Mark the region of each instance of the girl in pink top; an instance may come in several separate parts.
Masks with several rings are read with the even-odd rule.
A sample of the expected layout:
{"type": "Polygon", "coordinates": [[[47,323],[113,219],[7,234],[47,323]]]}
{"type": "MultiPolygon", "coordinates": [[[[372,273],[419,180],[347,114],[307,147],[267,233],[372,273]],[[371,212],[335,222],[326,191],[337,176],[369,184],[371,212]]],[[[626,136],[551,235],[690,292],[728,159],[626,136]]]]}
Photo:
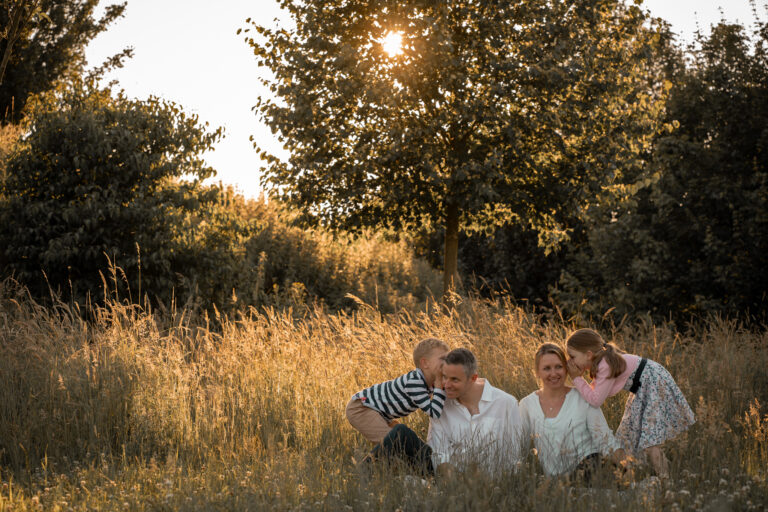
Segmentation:
{"type": "Polygon", "coordinates": [[[567,338],[566,345],[569,356],[568,371],[577,390],[590,405],[599,408],[606,399],[624,389],[630,392],[621,422],[615,434],[622,443],[625,449],[634,455],[646,454],[658,476],[668,476],[668,462],[661,449],[663,443],[689,428],[695,421],[693,412],[669,372],[661,365],[653,361],[623,352],[612,343],[606,343],[598,333],[591,329],[578,329],[567,338]],[[582,376],[587,371],[592,383],[587,382],[582,376]]]}

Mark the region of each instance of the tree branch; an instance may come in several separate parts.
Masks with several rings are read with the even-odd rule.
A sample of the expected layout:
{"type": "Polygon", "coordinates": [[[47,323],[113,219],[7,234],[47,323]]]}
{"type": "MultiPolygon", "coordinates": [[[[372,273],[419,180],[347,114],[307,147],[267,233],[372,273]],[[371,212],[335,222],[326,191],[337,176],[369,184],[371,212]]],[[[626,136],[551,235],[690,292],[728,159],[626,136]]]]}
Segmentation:
{"type": "Polygon", "coordinates": [[[36,0],[25,7],[25,0],[20,0],[11,4],[12,11],[9,17],[11,20],[9,27],[7,27],[4,36],[7,40],[7,44],[0,63],[0,85],[2,85],[4,74],[12,53],[12,48],[19,36],[22,27],[28,23],[34,13],[37,9],[40,0],[36,0]],[[24,15],[27,7],[31,8],[26,19],[24,15]],[[23,24],[21,20],[25,18],[23,24]]]}

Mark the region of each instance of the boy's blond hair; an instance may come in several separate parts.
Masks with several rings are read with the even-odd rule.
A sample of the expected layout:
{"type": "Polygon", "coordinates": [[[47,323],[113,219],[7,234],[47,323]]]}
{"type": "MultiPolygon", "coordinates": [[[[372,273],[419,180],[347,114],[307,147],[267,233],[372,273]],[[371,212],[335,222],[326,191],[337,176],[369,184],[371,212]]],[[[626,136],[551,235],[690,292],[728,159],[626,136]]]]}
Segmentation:
{"type": "Polygon", "coordinates": [[[414,366],[419,367],[420,358],[428,357],[431,352],[436,349],[441,349],[447,352],[450,350],[447,344],[442,340],[435,338],[426,338],[417,343],[413,351],[414,366]]]}

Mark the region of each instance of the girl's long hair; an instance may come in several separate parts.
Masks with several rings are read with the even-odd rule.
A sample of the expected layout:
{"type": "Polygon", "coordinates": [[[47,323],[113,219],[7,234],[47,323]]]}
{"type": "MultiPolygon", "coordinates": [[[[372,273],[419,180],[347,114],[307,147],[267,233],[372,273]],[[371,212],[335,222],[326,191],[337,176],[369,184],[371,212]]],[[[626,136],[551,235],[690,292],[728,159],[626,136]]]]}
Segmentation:
{"type": "Polygon", "coordinates": [[[567,347],[579,352],[585,353],[590,350],[594,355],[590,372],[590,377],[594,378],[597,372],[597,368],[600,361],[605,359],[609,366],[610,370],[609,378],[615,378],[622,374],[626,369],[626,363],[622,355],[624,352],[612,343],[606,343],[600,335],[592,329],[584,328],[573,332],[568,338],[566,342],[567,347]]]}

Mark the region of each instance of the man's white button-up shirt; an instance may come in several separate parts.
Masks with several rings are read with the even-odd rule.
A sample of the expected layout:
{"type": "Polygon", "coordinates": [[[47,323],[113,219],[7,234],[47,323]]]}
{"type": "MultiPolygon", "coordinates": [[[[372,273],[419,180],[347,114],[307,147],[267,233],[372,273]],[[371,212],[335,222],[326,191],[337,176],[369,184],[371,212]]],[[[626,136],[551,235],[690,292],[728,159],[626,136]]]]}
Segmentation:
{"type": "Polygon", "coordinates": [[[494,387],[485,379],[483,391],[478,407],[480,412],[472,416],[468,409],[455,399],[446,399],[442,415],[437,419],[431,419],[427,441],[433,451],[433,462],[436,467],[442,463],[448,462],[461,468],[471,464],[476,464],[492,473],[501,470],[513,470],[521,458],[521,442],[524,431],[517,400],[511,395],[494,387]]]}

